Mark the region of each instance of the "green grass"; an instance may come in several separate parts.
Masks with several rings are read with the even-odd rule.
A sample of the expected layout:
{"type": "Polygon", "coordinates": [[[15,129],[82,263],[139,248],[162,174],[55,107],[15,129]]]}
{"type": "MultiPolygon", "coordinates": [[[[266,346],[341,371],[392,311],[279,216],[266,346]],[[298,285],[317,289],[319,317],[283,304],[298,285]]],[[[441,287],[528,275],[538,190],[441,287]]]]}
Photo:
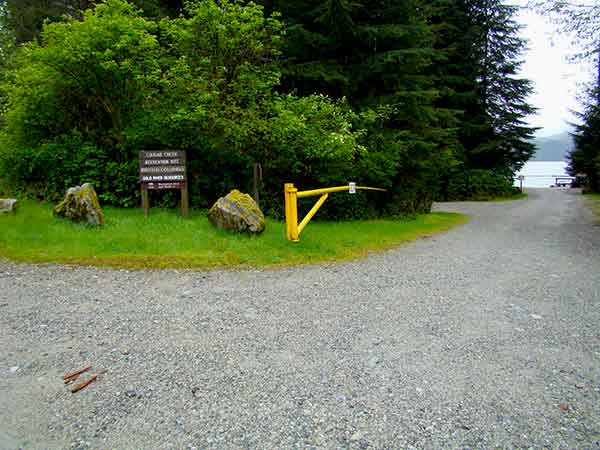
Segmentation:
{"type": "Polygon", "coordinates": [[[360,257],[371,251],[390,248],[405,242],[447,230],[466,221],[467,216],[451,213],[436,213],[419,216],[415,220],[395,221],[390,220],[333,222],[312,221],[303,232],[299,243],[286,242],[283,223],[267,219],[267,229],[262,235],[253,237],[217,230],[209,223],[204,213],[194,212],[190,219],[183,219],[174,211],[152,209],[149,219],[144,219],[141,209],[104,208],[107,223],[104,227],[97,229],[53,217],[51,206],[30,201],[22,202],[17,214],[0,216],[0,256],[17,261],[40,263],[53,262],[121,268],[197,268],[274,266],[344,260],[360,257]]]}
{"type": "MultiPolygon", "coordinates": [[[[519,200],[523,199],[528,197],[528,194],[525,192],[521,193],[516,193],[512,195],[484,198],[476,198],[465,200],[463,201],[484,202],[501,202],[519,200]]],[[[444,203],[443,201],[438,203],[444,203]]],[[[452,200],[449,202],[453,202],[452,200]]]]}
{"type": "Polygon", "coordinates": [[[586,196],[585,197],[588,201],[588,203],[598,219],[599,221],[600,219],[600,194],[594,193],[588,193],[584,195],[586,196]]]}
{"type": "Polygon", "coordinates": [[[513,195],[507,196],[496,197],[486,201],[495,202],[500,202],[518,200],[522,199],[527,198],[528,194],[525,192],[521,192],[513,195]]]}

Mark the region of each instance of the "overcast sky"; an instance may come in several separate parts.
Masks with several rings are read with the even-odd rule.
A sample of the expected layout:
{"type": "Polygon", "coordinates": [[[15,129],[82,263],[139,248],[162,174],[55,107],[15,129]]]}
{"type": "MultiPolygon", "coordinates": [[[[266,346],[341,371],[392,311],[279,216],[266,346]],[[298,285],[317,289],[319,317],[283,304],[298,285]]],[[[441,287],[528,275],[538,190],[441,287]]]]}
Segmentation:
{"type": "MultiPolygon", "coordinates": [[[[578,84],[587,80],[590,72],[590,67],[580,63],[575,64],[568,61],[568,57],[574,53],[575,49],[569,36],[561,35],[556,32],[556,27],[538,14],[523,7],[516,19],[526,27],[522,30],[522,36],[528,40],[528,50],[523,56],[525,61],[522,67],[522,75],[534,82],[535,92],[530,99],[530,103],[539,109],[537,114],[529,118],[531,125],[543,128],[538,133],[541,137],[559,133],[570,129],[568,122],[578,121],[569,111],[574,109],[579,111],[580,107],[576,99],[578,84]]],[[[507,3],[524,5],[526,1],[514,0],[507,3]]]]}

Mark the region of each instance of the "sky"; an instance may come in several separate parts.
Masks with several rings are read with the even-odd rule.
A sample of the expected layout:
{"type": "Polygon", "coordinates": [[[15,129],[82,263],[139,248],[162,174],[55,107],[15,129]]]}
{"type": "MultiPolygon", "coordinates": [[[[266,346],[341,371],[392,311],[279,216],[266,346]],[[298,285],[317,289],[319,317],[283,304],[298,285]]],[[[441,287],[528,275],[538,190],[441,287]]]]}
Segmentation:
{"type": "MultiPolygon", "coordinates": [[[[568,61],[569,55],[573,55],[576,50],[570,37],[566,35],[557,33],[556,26],[537,13],[523,7],[516,18],[524,27],[521,31],[522,35],[528,42],[528,49],[523,56],[524,60],[521,76],[534,81],[535,93],[529,98],[529,102],[540,110],[537,114],[529,117],[529,123],[534,126],[543,128],[537,132],[537,136],[548,136],[571,130],[567,122],[577,122],[577,118],[572,115],[570,111],[582,109],[577,100],[578,84],[588,80],[591,68],[583,63],[573,63],[568,61]]],[[[524,6],[526,2],[521,0],[513,0],[508,3],[524,6]]]]}

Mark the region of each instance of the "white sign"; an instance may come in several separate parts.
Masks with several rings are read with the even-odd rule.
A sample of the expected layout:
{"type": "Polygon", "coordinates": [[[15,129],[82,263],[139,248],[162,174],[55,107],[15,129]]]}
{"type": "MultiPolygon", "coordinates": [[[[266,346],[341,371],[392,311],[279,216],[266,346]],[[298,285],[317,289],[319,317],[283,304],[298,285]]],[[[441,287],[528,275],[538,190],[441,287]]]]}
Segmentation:
{"type": "Polygon", "coordinates": [[[523,181],[525,177],[524,175],[519,175],[518,179],[521,181],[523,181]]]}
{"type": "Polygon", "coordinates": [[[349,193],[351,194],[355,194],[356,192],[356,183],[354,182],[350,182],[349,185],[349,193]]]}

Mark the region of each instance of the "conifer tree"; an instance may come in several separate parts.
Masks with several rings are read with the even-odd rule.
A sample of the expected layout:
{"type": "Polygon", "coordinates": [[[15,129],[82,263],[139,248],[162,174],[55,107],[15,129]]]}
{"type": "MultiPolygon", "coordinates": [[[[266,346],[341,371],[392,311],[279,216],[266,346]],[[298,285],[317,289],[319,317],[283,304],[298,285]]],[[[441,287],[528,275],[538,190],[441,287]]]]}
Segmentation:
{"type": "MultiPolygon", "coordinates": [[[[272,0],[264,3],[266,7],[279,11],[287,25],[287,35],[283,71],[283,90],[301,94],[321,93],[334,97],[346,97],[351,105],[360,111],[385,111],[384,118],[368,131],[366,145],[371,157],[386,159],[396,172],[399,186],[410,194],[415,201],[422,196],[431,197],[440,174],[446,168],[451,155],[451,114],[433,104],[438,94],[434,87],[431,66],[435,54],[433,44],[434,35],[426,20],[426,12],[421,0],[366,0],[359,3],[351,0],[302,1],[272,0]],[[419,186],[420,192],[415,195],[414,186],[419,186]]],[[[368,176],[369,169],[365,169],[364,176],[368,176]]]]}
{"type": "Polygon", "coordinates": [[[569,2],[554,0],[530,2],[536,9],[556,23],[560,32],[567,33],[572,36],[578,49],[572,57],[573,62],[578,63],[584,61],[590,62],[595,66],[591,82],[587,86],[583,96],[587,103],[583,112],[579,116],[582,122],[575,127],[574,139],[575,147],[569,156],[569,165],[568,170],[571,175],[585,174],[587,178],[587,188],[600,193],[600,2],[569,2]]]}
{"type": "Polygon", "coordinates": [[[533,153],[534,149],[529,140],[535,130],[527,125],[524,118],[535,110],[526,101],[532,87],[530,81],[517,77],[521,62],[519,57],[525,43],[519,36],[519,27],[513,19],[516,10],[497,0],[432,0],[427,3],[430,21],[436,36],[435,46],[438,62],[434,67],[436,86],[440,93],[436,105],[456,112],[456,126],[458,143],[455,156],[460,163],[444,177],[442,198],[464,198],[476,195],[482,184],[503,185],[507,191],[511,191],[512,175],[533,153]]]}
{"type": "Polygon", "coordinates": [[[514,171],[520,168],[534,153],[534,147],[530,141],[536,129],[526,125],[525,117],[536,110],[527,103],[527,98],[533,89],[531,81],[518,77],[518,72],[522,63],[521,54],[526,44],[519,34],[520,27],[515,21],[516,7],[507,5],[498,0],[477,0],[472,3],[470,11],[480,35],[478,50],[479,55],[478,94],[481,107],[488,119],[490,128],[487,140],[483,140],[471,151],[471,161],[478,168],[507,168],[514,171]]]}
{"type": "MultiPolygon", "coordinates": [[[[576,126],[574,137],[575,147],[568,157],[569,161],[568,173],[572,176],[582,174],[586,175],[587,188],[595,192],[600,192],[600,106],[592,101],[587,107],[585,112],[581,115],[582,123],[576,126]]],[[[595,92],[590,96],[597,97],[597,93],[595,92]]]]}
{"type": "Polygon", "coordinates": [[[438,88],[443,93],[442,100],[445,107],[461,111],[459,130],[459,137],[465,151],[466,162],[469,167],[483,169],[508,168],[515,171],[532,155],[533,147],[528,141],[535,130],[527,126],[524,118],[535,111],[526,101],[532,90],[531,82],[517,76],[521,64],[520,55],[526,43],[519,36],[519,27],[514,20],[515,7],[508,6],[497,0],[443,0],[432,4],[438,31],[437,48],[443,51],[445,60],[438,72],[438,88]]]}
{"type": "MultiPolygon", "coordinates": [[[[81,12],[102,2],[98,0],[5,0],[0,9],[0,17],[2,26],[10,32],[17,43],[27,42],[39,39],[44,23],[63,20],[65,18],[81,17],[81,12]]],[[[175,16],[183,12],[183,0],[131,0],[129,1],[142,10],[147,17],[159,17],[169,15],[175,16]]]]}

